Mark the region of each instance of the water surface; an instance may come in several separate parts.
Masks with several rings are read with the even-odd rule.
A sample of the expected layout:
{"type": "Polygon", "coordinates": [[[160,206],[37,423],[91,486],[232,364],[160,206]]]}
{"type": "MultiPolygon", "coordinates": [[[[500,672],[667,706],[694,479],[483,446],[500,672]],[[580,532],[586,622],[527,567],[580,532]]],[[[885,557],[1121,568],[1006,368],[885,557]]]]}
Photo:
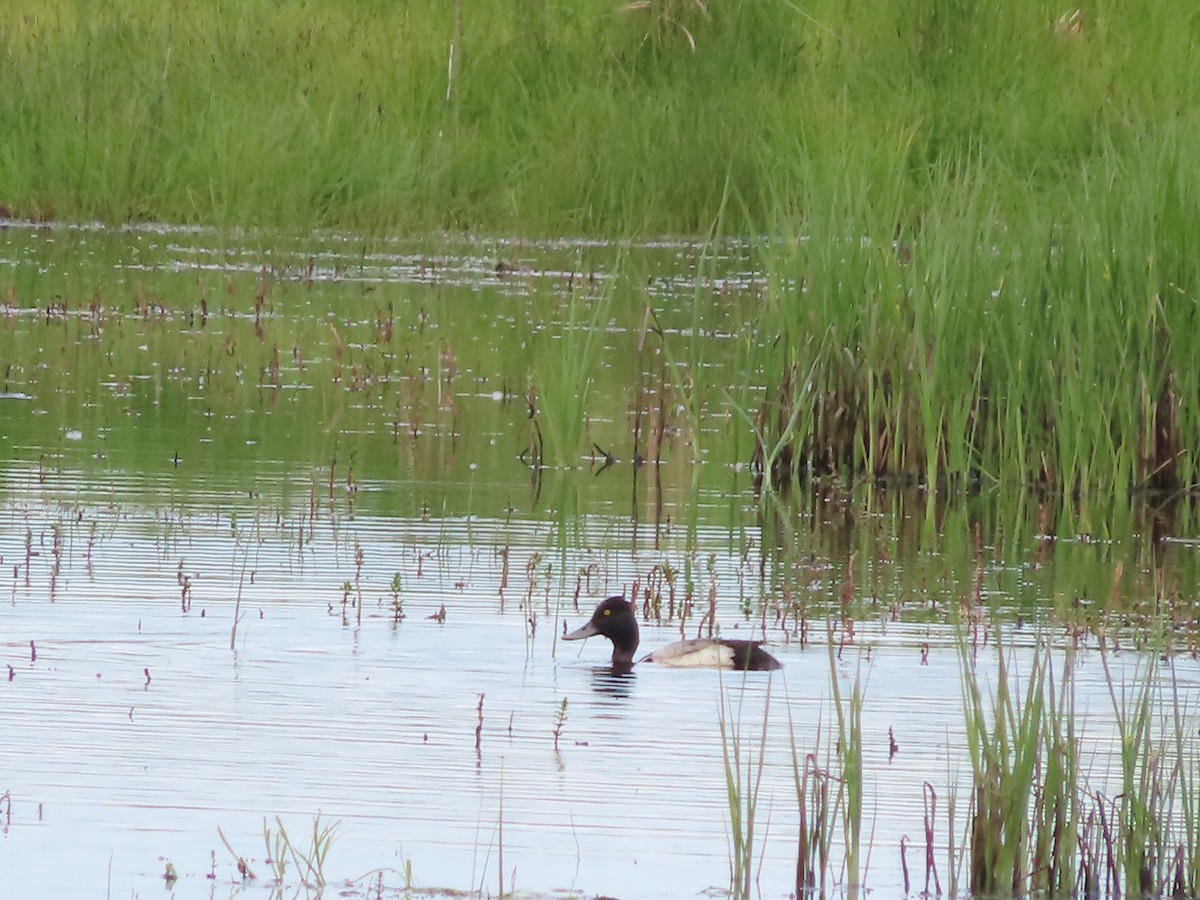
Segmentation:
{"type": "MultiPolygon", "coordinates": [[[[903,890],[899,842],[907,835],[914,888],[923,887],[923,806],[932,789],[939,878],[949,885],[949,847],[963,843],[970,771],[962,706],[965,655],[985,685],[995,685],[998,634],[1019,677],[1039,639],[1053,641],[1059,666],[1073,647],[1089,789],[1115,793],[1114,706],[1098,648],[1101,625],[1122,637],[1110,666],[1122,687],[1160,669],[1151,608],[1173,603],[1177,647],[1192,648],[1198,548],[1188,511],[1045,504],[1037,499],[880,492],[846,482],[765,501],[755,494],[737,393],[763,381],[721,354],[700,360],[716,388],[698,417],[664,366],[688,366],[685,350],[652,357],[638,350],[646,302],[682,342],[693,325],[699,247],[666,244],[624,249],[575,243],[371,248],[329,235],[319,247],[220,243],[204,232],[6,229],[0,287],[13,289],[5,320],[0,528],[0,722],[1,866],[14,896],[152,895],[170,863],[177,897],[232,893],[241,882],[218,828],[265,885],[270,879],[263,824],[305,844],[317,818],[338,828],[324,869],[332,884],[365,894],[377,869],[390,889],[404,886],[406,863],[418,887],[690,898],[729,887],[730,830],[722,720],[737,732],[744,792],[760,772],[755,879],[764,897],[793,891],[798,814],[793,762],[809,754],[836,772],[832,676],[845,697],[862,684],[867,885],[886,896],[903,890]],[[558,642],[611,592],[639,597],[646,649],[698,631],[710,599],[720,634],[765,637],[785,667],[773,676],[639,668],[627,679],[607,674],[608,644],[558,642]],[[569,353],[557,347],[597,324],[572,317],[564,298],[607,304],[584,428],[591,451],[553,465],[531,465],[530,385],[547,420],[546,379],[569,353]],[[635,287],[598,299],[633,254],[641,253],[635,287]],[[637,412],[659,416],[660,429],[637,430],[637,412]]],[[[715,297],[702,318],[716,345],[737,345],[758,280],[735,248],[703,277],[715,297]]],[[[1194,714],[1200,667],[1187,652],[1169,657],[1189,714],[1194,714]]]]}

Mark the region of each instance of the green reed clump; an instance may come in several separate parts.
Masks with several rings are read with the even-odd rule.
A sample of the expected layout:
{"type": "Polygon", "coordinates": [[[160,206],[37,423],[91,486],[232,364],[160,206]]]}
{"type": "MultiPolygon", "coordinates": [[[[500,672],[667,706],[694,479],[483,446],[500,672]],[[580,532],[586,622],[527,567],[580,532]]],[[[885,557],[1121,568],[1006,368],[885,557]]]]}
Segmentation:
{"type": "Polygon", "coordinates": [[[1170,886],[1175,896],[1189,893],[1194,896],[1200,893],[1200,755],[1196,746],[1194,720],[1196,708],[1192,700],[1182,697],[1174,658],[1169,660],[1170,667],[1171,708],[1168,734],[1172,737],[1166,743],[1169,750],[1173,750],[1168,779],[1177,791],[1178,801],[1174,810],[1177,816],[1177,825],[1172,836],[1175,843],[1174,859],[1169,865],[1170,886]]]}
{"type": "Polygon", "coordinates": [[[1051,895],[1069,895],[1077,888],[1076,851],[1079,837],[1080,787],[1083,775],[1079,759],[1076,709],[1074,699],[1074,652],[1066,650],[1063,657],[1057,687],[1054,666],[1047,666],[1041,741],[1046,751],[1035,758],[1037,765],[1035,779],[1040,785],[1034,794],[1032,813],[1034,818],[1030,848],[1030,890],[1051,895]]]}
{"type": "Polygon", "coordinates": [[[820,761],[820,733],[818,729],[813,752],[802,753],[796,745],[794,724],[791,720],[789,707],[789,728],[798,817],[797,855],[795,884],[796,896],[802,896],[808,893],[824,894],[831,871],[831,849],[838,806],[842,797],[841,782],[820,761]]]}
{"type": "Polygon", "coordinates": [[[611,288],[605,288],[591,295],[567,295],[552,313],[562,321],[545,321],[530,338],[534,343],[529,375],[531,381],[529,402],[537,464],[561,468],[572,468],[578,465],[588,445],[587,441],[590,401],[600,362],[600,353],[608,327],[611,288]]]}
{"type": "Polygon", "coordinates": [[[1098,774],[1083,771],[1079,748],[1083,737],[1074,698],[1074,649],[1062,650],[1062,665],[1056,670],[1049,645],[1040,641],[1030,652],[1023,697],[1013,691],[1020,680],[1009,672],[1014,646],[1002,637],[996,641],[998,668],[990,702],[986,702],[970,651],[961,643],[965,714],[973,777],[968,846],[969,884],[973,894],[1109,897],[1134,896],[1193,896],[1197,886],[1197,762],[1200,746],[1196,738],[1195,711],[1180,691],[1172,656],[1145,655],[1118,667],[1114,650],[1105,641],[1099,649],[1114,712],[1119,768],[1114,786],[1089,784],[1098,774]]]}
{"type": "MultiPolygon", "coordinates": [[[[288,859],[292,861],[300,880],[305,896],[319,897],[325,889],[327,882],[325,863],[341,822],[324,823],[319,814],[313,819],[312,832],[307,846],[295,842],[289,835],[281,819],[276,816],[273,830],[264,818],[263,835],[267,863],[271,866],[275,884],[281,887],[285,881],[288,859]]],[[[225,837],[220,834],[227,848],[237,858],[225,837]]],[[[239,869],[243,868],[242,860],[238,857],[239,869]]]]}
{"type": "Polygon", "coordinates": [[[1122,883],[1141,896],[1156,894],[1155,884],[1160,882],[1160,871],[1165,861],[1162,857],[1165,841],[1165,822],[1163,772],[1153,745],[1152,729],[1154,713],[1155,681],[1152,677],[1142,677],[1134,687],[1132,697],[1126,696],[1123,688],[1120,697],[1105,654],[1103,658],[1117,723],[1120,746],[1121,791],[1115,808],[1117,825],[1113,842],[1122,883]]]}
{"type": "Polygon", "coordinates": [[[833,748],[822,748],[822,730],[818,726],[811,750],[802,751],[797,742],[794,721],[788,704],[789,739],[797,809],[797,846],[795,876],[795,896],[823,896],[834,877],[849,897],[857,897],[865,887],[865,865],[862,859],[863,773],[862,711],[863,691],[860,674],[856,672],[851,696],[844,697],[840,685],[835,644],[831,639],[828,643],[832,708],[837,727],[833,748]],[[839,865],[834,859],[835,837],[841,827],[841,848],[843,855],[839,865]]]}
{"type": "MultiPolygon", "coordinates": [[[[928,77],[927,91],[885,111],[851,89],[820,118],[821,133],[801,131],[792,158],[803,191],[779,226],[784,238],[762,249],[770,286],[761,318],[764,331],[782,336],[759,353],[768,388],[759,413],[759,467],[776,486],[809,474],[847,472],[940,485],[969,482],[1031,484],[1066,492],[1150,490],[1169,492],[1197,481],[1192,449],[1200,444],[1200,420],[1185,401],[1198,386],[1184,335],[1196,328],[1200,268],[1186,214],[1200,199],[1200,154],[1187,135],[1197,124],[1165,72],[1143,57],[1134,67],[1122,48],[1141,27],[1159,36],[1177,63],[1185,40],[1170,31],[1197,26],[1197,16],[1129,24],[1134,31],[1088,30],[1085,36],[1032,30],[1019,4],[967,16],[929,12],[914,57],[902,62],[928,77]],[[1018,57],[1030,79],[1015,84],[1005,72],[1018,57]],[[1063,89],[1062,79],[1082,78],[1078,97],[1063,89]],[[1123,88],[1114,92],[1105,72],[1121,71],[1123,88]]],[[[884,40],[876,53],[902,49],[884,40]]]]}
{"type": "MultiPolygon", "coordinates": [[[[837,472],[920,480],[932,486],[981,482],[1036,486],[1072,494],[1117,490],[1170,494],[1198,480],[1192,448],[1200,446],[1200,418],[1186,401],[1200,386],[1185,336],[1200,326],[1200,264],[1184,213],[1200,196],[1200,155],[1173,124],[1158,131],[1152,149],[1130,141],[1111,141],[1081,169],[1067,204],[1049,208],[986,156],[970,155],[954,166],[935,167],[918,209],[898,189],[864,198],[844,183],[848,161],[831,175],[831,186],[817,187],[792,240],[763,252],[771,277],[762,327],[782,337],[759,355],[769,386],[758,416],[760,439],[755,463],[776,486],[807,475],[837,472]]],[[[913,143],[896,141],[891,165],[902,170],[913,163],[913,143]]]]}
{"type": "Polygon", "coordinates": [[[1200,782],[1197,778],[1200,743],[1196,738],[1195,708],[1182,694],[1173,656],[1158,662],[1148,659],[1134,668],[1131,678],[1114,671],[1111,649],[1106,646],[1100,650],[1117,726],[1120,758],[1120,793],[1110,799],[1098,794],[1094,800],[1101,826],[1103,854],[1094,854],[1102,860],[1106,883],[1143,896],[1194,896],[1200,887],[1200,849],[1197,845],[1200,782]]]}
{"type": "Polygon", "coordinates": [[[1014,694],[1009,672],[1011,645],[996,638],[998,670],[990,702],[985,702],[979,678],[965,641],[960,642],[967,742],[972,764],[972,794],[969,817],[969,887],[974,895],[1023,895],[1035,891],[1071,895],[1076,887],[1076,826],[1079,810],[1080,771],[1074,733],[1072,654],[1069,650],[1056,688],[1050,648],[1040,643],[1033,649],[1023,697],[1014,694]]]}

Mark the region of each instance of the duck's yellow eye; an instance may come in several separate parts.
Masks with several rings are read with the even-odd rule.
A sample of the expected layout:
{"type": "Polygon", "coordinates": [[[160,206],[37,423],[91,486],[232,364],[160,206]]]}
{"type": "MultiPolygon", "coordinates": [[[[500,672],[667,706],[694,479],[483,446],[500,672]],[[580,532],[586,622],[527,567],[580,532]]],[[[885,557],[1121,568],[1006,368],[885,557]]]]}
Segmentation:
{"type": "Polygon", "coordinates": [[[605,609],[604,611],[604,615],[606,616],[610,616],[611,614],[611,610],[609,609],[605,609]]]}

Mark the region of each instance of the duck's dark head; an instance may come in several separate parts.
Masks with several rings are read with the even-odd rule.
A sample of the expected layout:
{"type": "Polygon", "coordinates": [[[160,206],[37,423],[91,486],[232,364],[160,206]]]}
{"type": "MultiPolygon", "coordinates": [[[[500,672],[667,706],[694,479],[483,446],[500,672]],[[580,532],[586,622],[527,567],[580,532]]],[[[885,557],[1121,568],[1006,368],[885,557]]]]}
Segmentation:
{"type": "Polygon", "coordinates": [[[563,636],[563,640],[579,640],[598,635],[606,637],[614,644],[612,660],[614,671],[621,669],[627,672],[632,665],[633,657],[639,642],[639,632],[633,605],[621,595],[609,597],[597,606],[590,620],[581,627],[563,636]]]}

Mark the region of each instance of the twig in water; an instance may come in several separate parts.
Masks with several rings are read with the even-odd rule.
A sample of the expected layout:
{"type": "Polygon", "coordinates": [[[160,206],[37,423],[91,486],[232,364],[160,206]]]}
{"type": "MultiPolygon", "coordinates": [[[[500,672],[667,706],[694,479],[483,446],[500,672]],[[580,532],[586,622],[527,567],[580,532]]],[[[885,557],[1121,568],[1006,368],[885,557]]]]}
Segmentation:
{"type": "Polygon", "coordinates": [[[925,847],[925,895],[929,895],[929,880],[932,873],[937,897],[942,895],[942,890],[936,864],[936,860],[934,852],[934,823],[936,816],[937,795],[932,785],[927,780],[923,785],[924,817],[925,847]]]}
{"type": "Polygon", "coordinates": [[[240,607],[246,571],[246,564],[244,559],[239,580],[238,591],[236,596],[234,616],[231,630],[230,651],[236,650],[236,636],[238,625],[241,619],[240,607]]]}
{"type": "Polygon", "coordinates": [[[562,730],[565,723],[568,700],[564,697],[556,714],[553,730],[554,747],[555,753],[559,752],[559,741],[562,730]]]}
{"type": "Polygon", "coordinates": [[[497,873],[499,892],[497,897],[501,898],[505,897],[504,884],[503,835],[503,806],[504,784],[504,766],[502,761],[501,765],[498,822],[498,864],[497,873]]]}
{"type": "Polygon", "coordinates": [[[225,847],[234,859],[239,873],[243,880],[250,879],[254,879],[257,877],[249,868],[244,858],[237,854],[224,834],[222,829],[218,826],[217,830],[220,838],[225,847]]]}
{"type": "Polygon", "coordinates": [[[480,692],[477,710],[477,723],[475,731],[475,748],[477,760],[477,767],[481,762],[481,736],[483,724],[483,707],[485,694],[480,692]]]}

